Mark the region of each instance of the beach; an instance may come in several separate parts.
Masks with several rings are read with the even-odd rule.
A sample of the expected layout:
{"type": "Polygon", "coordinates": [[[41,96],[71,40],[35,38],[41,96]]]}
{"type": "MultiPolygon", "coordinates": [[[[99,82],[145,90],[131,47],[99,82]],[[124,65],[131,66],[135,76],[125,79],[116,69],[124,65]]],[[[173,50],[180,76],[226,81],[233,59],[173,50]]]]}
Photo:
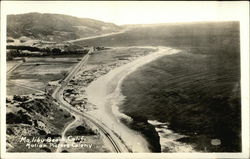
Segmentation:
{"type": "Polygon", "coordinates": [[[130,117],[126,116],[126,115],[119,112],[119,106],[125,98],[121,93],[120,87],[122,83],[124,78],[131,73],[144,65],[161,57],[179,52],[179,50],[174,49],[166,47],[157,47],[158,50],[145,56],[143,56],[133,61],[119,67],[115,68],[108,73],[98,78],[89,84],[89,85],[86,89],[86,94],[89,102],[95,105],[97,109],[87,112],[98,119],[117,134],[133,152],[150,152],[147,141],[143,137],[141,134],[127,127],[127,126],[120,122],[120,118],[125,118],[130,121],[130,117]]]}

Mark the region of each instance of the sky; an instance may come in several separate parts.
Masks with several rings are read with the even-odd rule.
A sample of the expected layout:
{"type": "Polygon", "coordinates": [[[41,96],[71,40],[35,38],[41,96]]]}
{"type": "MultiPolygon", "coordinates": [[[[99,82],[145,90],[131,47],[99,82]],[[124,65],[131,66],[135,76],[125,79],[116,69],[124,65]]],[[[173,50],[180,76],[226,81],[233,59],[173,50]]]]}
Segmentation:
{"type": "Polygon", "coordinates": [[[147,24],[158,23],[177,22],[210,21],[239,20],[248,13],[248,2],[238,2],[236,1],[232,2],[200,1],[187,2],[183,1],[182,2],[158,1],[87,1],[27,1],[23,2],[17,1],[2,1],[2,6],[1,11],[5,14],[16,14],[33,12],[48,13],[54,13],[70,15],[78,17],[95,19],[107,22],[111,22],[119,25],[126,24],[147,24]]]}

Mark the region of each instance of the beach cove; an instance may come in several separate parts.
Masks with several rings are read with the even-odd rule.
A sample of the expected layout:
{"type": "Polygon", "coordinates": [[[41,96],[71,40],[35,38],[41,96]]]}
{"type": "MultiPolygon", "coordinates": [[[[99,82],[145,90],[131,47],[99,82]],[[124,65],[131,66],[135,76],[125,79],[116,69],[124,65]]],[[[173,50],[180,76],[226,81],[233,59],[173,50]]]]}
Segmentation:
{"type": "Polygon", "coordinates": [[[119,120],[122,118],[126,118],[129,120],[130,117],[126,116],[126,115],[119,112],[119,104],[124,100],[124,96],[121,93],[121,85],[125,77],[136,70],[140,67],[157,59],[161,57],[179,52],[179,50],[174,49],[166,47],[158,47],[157,46],[158,50],[145,56],[143,56],[131,62],[116,68],[112,70],[108,73],[98,78],[89,84],[89,85],[86,89],[86,94],[89,102],[95,105],[97,109],[87,112],[90,114],[100,120],[108,127],[114,131],[119,136],[120,136],[127,146],[132,149],[133,152],[150,152],[147,141],[143,138],[142,134],[139,133],[129,128],[119,120]]]}

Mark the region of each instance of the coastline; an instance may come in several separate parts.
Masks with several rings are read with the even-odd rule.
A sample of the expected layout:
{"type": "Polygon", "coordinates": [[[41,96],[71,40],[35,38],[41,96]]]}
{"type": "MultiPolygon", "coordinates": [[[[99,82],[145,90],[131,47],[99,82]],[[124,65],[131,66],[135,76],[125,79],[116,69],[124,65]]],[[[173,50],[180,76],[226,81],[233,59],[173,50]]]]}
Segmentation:
{"type": "Polygon", "coordinates": [[[175,53],[179,51],[171,48],[165,47],[158,47],[157,46],[158,50],[145,56],[139,58],[133,61],[112,70],[108,73],[98,78],[94,81],[90,83],[90,85],[86,88],[86,92],[88,100],[92,104],[96,105],[97,109],[88,113],[94,116],[101,121],[108,127],[121,137],[127,146],[131,148],[133,152],[150,152],[148,143],[140,133],[129,128],[124,124],[120,122],[121,118],[131,119],[129,117],[119,111],[119,104],[121,104],[125,97],[121,94],[121,85],[126,76],[135,71],[140,67],[163,56],[168,55],[175,53]]]}

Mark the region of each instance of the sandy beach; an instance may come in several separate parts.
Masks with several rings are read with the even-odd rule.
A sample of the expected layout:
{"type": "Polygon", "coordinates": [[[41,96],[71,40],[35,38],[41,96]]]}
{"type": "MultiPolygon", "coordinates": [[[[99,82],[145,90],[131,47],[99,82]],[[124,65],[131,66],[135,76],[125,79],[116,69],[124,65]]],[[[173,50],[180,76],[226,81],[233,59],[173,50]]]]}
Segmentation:
{"type": "Polygon", "coordinates": [[[139,58],[129,63],[119,67],[112,70],[108,73],[100,77],[94,81],[86,88],[86,92],[89,102],[97,106],[97,109],[89,112],[92,115],[104,123],[108,127],[121,137],[127,146],[132,149],[133,152],[150,152],[147,141],[137,132],[130,129],[122,123],[120,122],[119,118],[129,118],[124,114],[120,113],[118,108],[119,104],[123,101],[124,97],[121,93],[120,86],[123,80],[126,76],[140,67],[154,60],[163,56],[179,52],[177,50],[165,47],[157,47],[158,49],[157,51],[145,56],[139,58]]]}

